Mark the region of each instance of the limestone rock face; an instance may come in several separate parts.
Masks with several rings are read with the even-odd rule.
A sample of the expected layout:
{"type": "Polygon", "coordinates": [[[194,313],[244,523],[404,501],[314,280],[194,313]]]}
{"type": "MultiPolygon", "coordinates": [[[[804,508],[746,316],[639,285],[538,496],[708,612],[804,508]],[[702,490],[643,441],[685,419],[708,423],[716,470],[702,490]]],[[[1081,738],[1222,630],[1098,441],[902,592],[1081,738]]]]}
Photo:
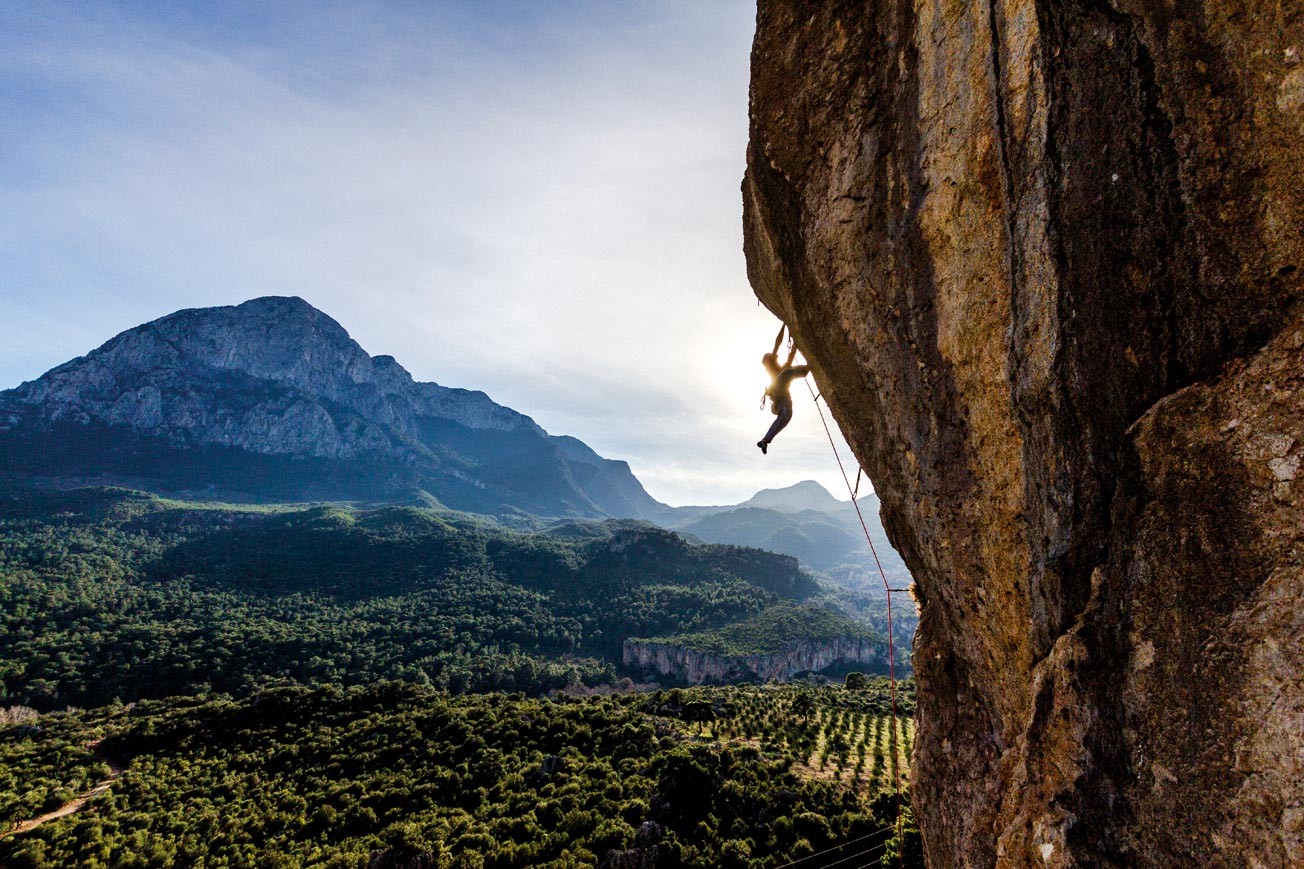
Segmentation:
{"type": "Polygon", "coordinates": [[[123,333],[87,356],[65,364],[11,393],[17,404],[40,407],[42,415],[53,420],[69,418],[108,422],[147,432],[172,429],[200,442],[230,443],[260,453],[306,453],[321,457],[346,457],[372,448],[393,449],[392,433],[414,435],[422,418],[441,418],[470,428],[545,434],[530,418],[493,402],[484,394],[418,382],[390,356],[370,357],[337,322],[296,297],[266,297],[237,306],[182,311],[123,333]],[[196,385],[218,373],[265,385],[285,396],[274,408],[258,408],[249,417],[229,412],[229,405],[196,385]],[[335,427],[327,402],[352,412],[367,422],[354,436],[335,427]]]}
{"type": "Polygon", "coordinates": [[[931,866],[1304,866],[1304,497],[1304,309],[1299,305],[1304,254],[1304,1],[1065,2],[998,0],[970,3],[760,0],[752,62],[751,135],[743,194],[748,274],[759,299],[790,325],[835,416],[882,499],[882,521],[917,581],[923,609],[914,658],[920,689],[913,795],[931,866]]]}
{"type": "Polygon", "coordinates": [[[784,680],[803,672],[819,671],[835,665],[864,666],[878,671],[886,667],[886,647],[885,642],[864,638],[842,639],[791,643],[781,651],[772,654],[738,655],[715,654],[669,643],[626,641],[623,647],[623,663],[627,666],[682,680],[690,684],[725,684],[745,679],[784,680]]]}
{"type": "Polygon", "coordinates": [[[184,310],[124,332],[95,350],[13,390],[0,392],[0,471],[236,497],[396,499],[418,490],[456,508],[490,512],[516,509],[561,515],[651,517],[667,509],[649,496],[624,462],[606,460],[575,438],[551,436],[527,416],[493,402],[485,393],[416,381],[392,356],[370,356],[336,321],[297,297],[264,297],[235,306],[184,310]]]}

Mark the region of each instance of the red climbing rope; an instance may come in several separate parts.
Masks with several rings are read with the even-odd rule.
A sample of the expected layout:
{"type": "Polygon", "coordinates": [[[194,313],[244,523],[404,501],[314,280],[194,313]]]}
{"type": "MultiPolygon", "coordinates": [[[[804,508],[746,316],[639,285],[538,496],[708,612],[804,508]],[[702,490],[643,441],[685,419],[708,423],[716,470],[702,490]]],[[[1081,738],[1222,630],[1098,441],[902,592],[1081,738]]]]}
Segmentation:
{"type": "Polygon", "coordinates": [[[898,726],[892,609],[892,594],[905,592],[909,589],[893,589],[888,581],[858,502],[857,494],[862,468],[858,465],[857,484],[853,488],[819,401],[823,393],[816,394],[808,379],[806,384],[810,392],[850,496],[882,582],[886,594],[887,637],[893,735],[892,756],[893,775],[897,804],[897,841],[901,844],[901,792],[899,766],[899,753],[900,737],[895,734],[898,726]]]}

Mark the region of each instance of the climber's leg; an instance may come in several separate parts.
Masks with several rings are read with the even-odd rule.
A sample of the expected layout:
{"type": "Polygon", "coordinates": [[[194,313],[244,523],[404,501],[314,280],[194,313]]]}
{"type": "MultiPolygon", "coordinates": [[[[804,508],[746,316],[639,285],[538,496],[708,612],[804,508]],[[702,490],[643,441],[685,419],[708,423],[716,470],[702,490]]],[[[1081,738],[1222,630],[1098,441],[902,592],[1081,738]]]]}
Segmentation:
{"type": "Polygon", "coordinates": [[[792,401],[789,399],[776,402],[778,412],[774,422],[762,440],[758,444],[763,453],[767,453],[767,448],[780,431],[785,428],[792,419],[793,411],[792,401]]]}

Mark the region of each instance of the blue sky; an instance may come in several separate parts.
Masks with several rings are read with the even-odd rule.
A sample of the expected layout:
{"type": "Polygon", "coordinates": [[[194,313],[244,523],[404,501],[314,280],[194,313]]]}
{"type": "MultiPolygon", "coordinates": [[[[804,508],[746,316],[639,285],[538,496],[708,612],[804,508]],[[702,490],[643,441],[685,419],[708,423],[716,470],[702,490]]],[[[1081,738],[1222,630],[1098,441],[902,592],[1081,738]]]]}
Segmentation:
{"type": "Polygon", "coordinates": [[[0,4],[0,386],[18,385],[140,323],[182,308],[235,303],[260,295],[300,295],[341,322],[369,353],[393,355],[419,379],[485,391],[556,433],[576,435],[609,457],[626,459],[654,496],[673,504],[734,502],[762,489],[814,477],[837,493],[841,482],[808,397],[798,400],[797,419],[765,458],[754,445],[771,419],[757,407],[765,379],[758,360],[778,325],[748,289],[741,249],[740,179],[745,165],[748,58],[755,8],[748,2],[277,2],[0,4]]]}

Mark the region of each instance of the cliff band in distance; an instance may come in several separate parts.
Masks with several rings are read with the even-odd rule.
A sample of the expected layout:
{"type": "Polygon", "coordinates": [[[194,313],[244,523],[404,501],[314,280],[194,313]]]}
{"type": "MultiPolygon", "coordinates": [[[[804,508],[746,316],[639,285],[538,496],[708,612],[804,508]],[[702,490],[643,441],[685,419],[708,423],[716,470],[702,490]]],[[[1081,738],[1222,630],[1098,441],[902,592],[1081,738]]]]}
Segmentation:
{"type": "Polygon", "coordinates": [[[724,654],[708,652],[669,642],[626,641],[621,652],[624,665],[683,680],[689,684],[726,684],[742,680],[787,680],[800,673],[818,672],[835,665],[850,667],[867,666],[880,671],[886,666],[886,645],[884,641],[860,637],[850,637],[841,639],[792,642],[779,652],[754,654],[724,654]]]}
{"type": "Polygon", "coordinates": [[[751,134],[743,193],[747,270],[757,296],[792,328],[842,429],[881,496],[884,525],[917,581],[923,612],[914,656],[920,691],[913,796],[931,866],[1304,866],[1304,572],[1300,564],[1304,522],[1304,309],[1299,306],[1304,224],[1304,1],[976,2],[760,0],[752,61],[751,134]]]}

